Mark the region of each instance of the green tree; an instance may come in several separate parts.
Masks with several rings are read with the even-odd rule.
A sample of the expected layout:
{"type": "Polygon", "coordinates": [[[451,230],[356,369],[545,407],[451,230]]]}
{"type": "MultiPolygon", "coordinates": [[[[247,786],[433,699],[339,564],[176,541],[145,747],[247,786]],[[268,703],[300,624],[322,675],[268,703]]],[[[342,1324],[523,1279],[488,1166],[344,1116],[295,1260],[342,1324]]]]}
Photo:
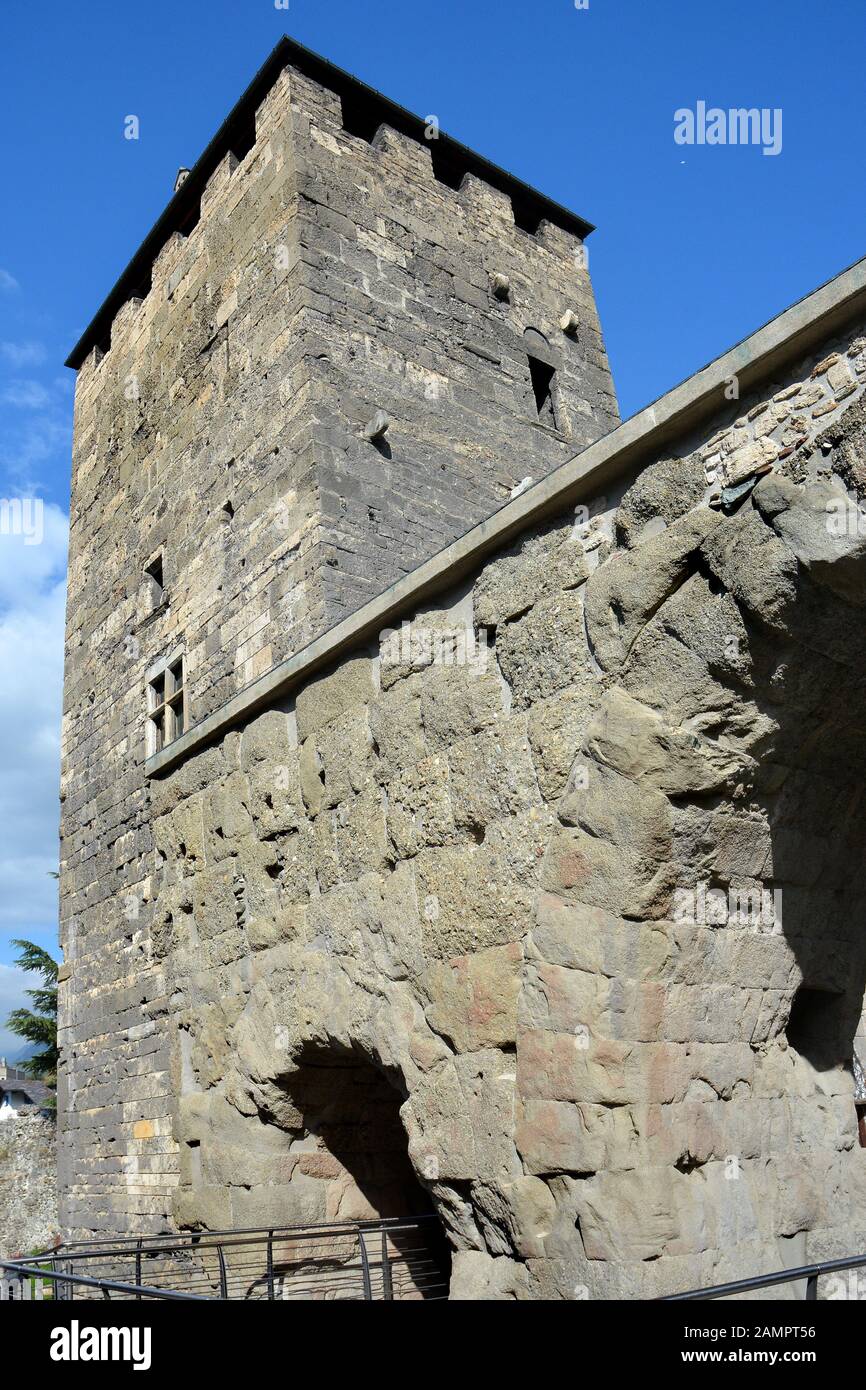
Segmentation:
{"type": "Polygon", "coordinates": [[[58,964],[43,948],[27,940],[14,939],[12,944],[20,949],[15,963],[25,971],[41,976],[43,986],[25,991],[33,1002],[33,1009],[21,1008],[13,1010],[5,1023],[9,1029],[40,1049],[20,1065],[28,1074],[52,1086],[56,1084],[58,1054],[57,1039],[57,986],[58,964]]]}

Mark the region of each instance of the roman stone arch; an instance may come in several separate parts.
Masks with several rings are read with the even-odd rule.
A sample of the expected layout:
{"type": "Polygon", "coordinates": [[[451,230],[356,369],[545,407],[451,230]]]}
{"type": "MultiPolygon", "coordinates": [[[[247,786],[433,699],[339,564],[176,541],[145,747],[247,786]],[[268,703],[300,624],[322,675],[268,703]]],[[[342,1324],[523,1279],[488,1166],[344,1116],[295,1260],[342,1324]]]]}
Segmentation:
{"type": "MultiPolygon", "coordinates": [[[[417,1224],[390,1237],[391,1283],[399,1297],[444,1298],[449,1290],[451,1252],[430,1185],[411,1161],[401,1111],[405,1098],[400,1078],[389,1075],[362,1051],[327,1042],[305,1044],[284,1061],[275,1078],[256,1089],[263,1119],[285,1134],[307,1188],[319,1187],[322,1216],[327,1223],[365,1222],[381,1219],[414,1220],[417,1224]]],[[[330,1259],[326,1245],[319,1256],[330,1259]]]]}
{"type": "Polygon", "coordinates": [[[441,1297],[454,1263],[456,1295],[473,1271],[473,1257],[487,1259],[482,1209],[469,1193],[479,1176],[494,1188],[507,1169],[515,1179],[522,1176],[513,1139],[513,1061],[493,1049],[480,1060],[454,1058],[404,981],[382,981],[373,938],[356,933],[356,952],[333,950],[334,940],[318,940],[312,950],[285,949],[254,984],[233,1029],[234,1055],[214,1088],[181,1099],[178,1131],[197,1156],[175,1210],[183,1226],[298,1224],[433,1215],[409,1263],[416,1292],[441,1297]]]}

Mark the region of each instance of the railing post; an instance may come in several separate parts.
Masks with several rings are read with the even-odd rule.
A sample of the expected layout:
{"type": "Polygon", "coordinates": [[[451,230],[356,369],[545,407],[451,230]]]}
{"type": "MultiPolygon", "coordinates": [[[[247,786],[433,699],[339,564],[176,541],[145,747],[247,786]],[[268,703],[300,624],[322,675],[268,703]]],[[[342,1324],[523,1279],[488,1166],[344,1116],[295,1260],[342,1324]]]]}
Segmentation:
{"type": "MultiPolygon", "coordinates": [[[[135,1272],[135,1284],[140,1287],[142,1283],[142,1238],[139,1238],[136,1247],[135,1272]]],[[[141,1301],[140,1293],[136,1295],[136,1301],[141,1301]]]]}
{"type": "Polygon", "coordinates": [[[274,1277],[273,1254],[273,1230],[268,1230],[267,1253],[267,1273],[268,1299],[274,1302],[274,1277]]]}
{"type": "Polygon", "coordinates": [[[373,1297],[368,1256],[366,1248],[363,1229],[359,1228],[358,1232],[362,1267],[362,1277],[365,1301],[372,1301],[373,1297]]]}
{"type": "Polygon", "coordinates": [[[222,1244],[217,1244],[217,1251],[220,1275],[220,1297],[224,1300],[228,1300],[227,1277],[226,1264],[222,1244]]]}
{"type": "Polygon", "coordinates": [[[383,1275],[383,1296],[385,1300],[393,1301],[393,1292],[391,1268],[388,1252],[388,1239],[387,1230],[382,1230],[382,1242],[381,1255],[383,1275]]]}
{"type": "Polygon", "coordinates": [[[818,1293],[818,1275],[814,1274],[809,1276],[807,1280],[806,1301],[817,1301],[818,1293]]]}

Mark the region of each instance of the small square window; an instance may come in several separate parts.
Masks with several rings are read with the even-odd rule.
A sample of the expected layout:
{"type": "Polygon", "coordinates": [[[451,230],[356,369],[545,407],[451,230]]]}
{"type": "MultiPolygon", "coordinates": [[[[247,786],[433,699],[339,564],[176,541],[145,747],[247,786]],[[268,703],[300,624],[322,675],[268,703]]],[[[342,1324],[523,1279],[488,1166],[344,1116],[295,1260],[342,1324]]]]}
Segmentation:
{"type": "Polygon", "coordinates": [[[186,697],[184,679],[184,657],[172,661],[148,682],[148,756],[151,756],[176,739],[184,732],[187,726],[186,697]]]}

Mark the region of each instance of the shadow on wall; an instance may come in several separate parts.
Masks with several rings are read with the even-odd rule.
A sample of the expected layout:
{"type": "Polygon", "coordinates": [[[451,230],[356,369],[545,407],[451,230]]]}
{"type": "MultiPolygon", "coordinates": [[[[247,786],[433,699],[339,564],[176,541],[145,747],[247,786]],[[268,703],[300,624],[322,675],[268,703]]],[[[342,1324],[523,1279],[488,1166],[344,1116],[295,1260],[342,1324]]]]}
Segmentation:
{"type": "Polygon", "coordinates": [[[450,1249],[430,1196],[416,1176],[408,1154],[407,1138],[400,1116],[401,1094],[384,1073],[360,1054],[343,1047],[307,1045],[297,1054],[292,1074],[277,1079],[276,1085],[285,1091],[289,1108],[280,1111],[279,1123],[289,1129],[302,1172],[324,1183],[326,1221],[362,1221],[382,1218],[425,1217],[420,1227],[390,1238],[391,1277],[397,1297],[441,1298],[447,1290],[450,1273],[450,1249]]]}
{"type": "MultiPolygon", "coordinates": [[[[764,1007],[753,1038],[757,1045],[785,1044],[811,1068],[816,1091],[842,1099],[834,1148],[849,1147],[857,1130],[852,1095],[854,1042],[866,989],[866,937],[862,922],[866,899],[862,869],[866,856],[866,629],[866,544],[849,528],[850,512],[836,508],[841,495],[830,479],[831,470],[854,491],[862,489],[866,455],[866,420],[862,407],[851,411],[829,436],[818,442],[808,476],[797,480],[774,474],[760,480],[749,498],[706,545],[700,561],[710,589],[734,602],[746,643],[729,642],[728,650],[745,659],[719,675],[739,706],[737,730],[720,723],[714,736],[742,738],[756,763],[753,781],[738,785],[723,808],[730,819],[717,840],[713,868],[723,870],[722,884],[733,901],[761,882],[766,907],[759,922],[746,918],[745,927],[780,937],[791,952],[787,979],[777,975],[784,957],[775,959],[776,977],[751,981],[765,990],[764,1007]],[[768,886],[775,902],[767,915],[768,886]]],[[[795,1064],[790,1082],[797,1091],[803,1076],[795,1064]]]]}
{"type": "Polygon", "coordinates": [[[400,1095],[384,1074],[360,1056],[345,1049],[306,1046],[296,1059],[297,1070],[281,1082],[301,1122],[292,1132],[295,1141],[309,1150],[308,1169],[317,1169],[328,1181],[327,1220],[425,1215],[433,1211],[431,1199],[417,1179],[409,1159],[406,1136],[399,1115],[400,1095]]]}
{"type": "Polygon", "coordinates": [[[630,1242],[617,1218],[630,1175],[592,1176],[577,1195],[575,1218],[589,1259],[621,1257],[637,1261],[683,1255],[698,1262],[666,1278],[672,1288],[776,1268],[792,1261],[786,1242],[806,1239],[809,1259],[848,1254],[866,1244],[866,1158],[859,1146],[853,1047],[866,989],[866,887],[862,871],[866,856],[866,539],[855,529],[833,528],[841,484],[861,496],[866,488],[866,411],[856,406],[789,469],[753,475],[721,511],[703,506],[666,516],[664,530],[645,538],[634,524],[669,471],[702,468],[692,456],[646,469],[616,515],[620,550],[588,584],[587,630],[594,656],[611,681],[584,747],[591,761],[588,793],[566,798],[559,813],[578,878],[607,811],[592,784],[616,786],[626,813],[614,839],[637,867],[622,896],[621,916],[661,931],[667,955],[637,992],[645,1014],[623,1022],[637,1054],[653,1028],[671,1051],[669,1073],[645,1076],[640,1088],[661,1110],[642,1140],[666,1167],[639,1178],[656,1225],[639,1221],[630,1242]],[[649,992],[661,985],[656,1025],[649,992]]]}

